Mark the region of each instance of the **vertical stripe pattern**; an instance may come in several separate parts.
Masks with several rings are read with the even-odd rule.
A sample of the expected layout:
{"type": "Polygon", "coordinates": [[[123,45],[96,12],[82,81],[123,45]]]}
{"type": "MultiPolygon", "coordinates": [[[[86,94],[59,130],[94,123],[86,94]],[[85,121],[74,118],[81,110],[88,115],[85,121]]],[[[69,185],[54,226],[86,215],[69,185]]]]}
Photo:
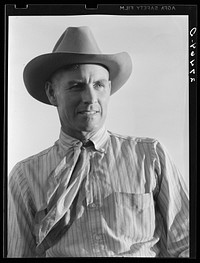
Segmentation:
{"type": "MultiPolygon", "coordinates": [[[[48,257],[180,257],[189,257],[189,212],[188,190],[180,173],[173,163],[166,150],[157,140],[148,138],[138,138],[114,134],[103,128],[90,138],[95,146],[89,148],[89,168],[79,191],[79,208],[77,217],[71,226],[54,245],[49,248],[43,256],[48,257]]],[[[36,252],[35,217],[47,201],[46,196],[48,177],[56,168],[65,155],[69,166],[72,161],[69,153],[71,148],[77,146],[81,142],[65,134],[61,131],[59,140],[50,148],[38,154],[19,162],[13,169],[9,178],[8,203],[8,257],[39,257],[36,252]]]]}

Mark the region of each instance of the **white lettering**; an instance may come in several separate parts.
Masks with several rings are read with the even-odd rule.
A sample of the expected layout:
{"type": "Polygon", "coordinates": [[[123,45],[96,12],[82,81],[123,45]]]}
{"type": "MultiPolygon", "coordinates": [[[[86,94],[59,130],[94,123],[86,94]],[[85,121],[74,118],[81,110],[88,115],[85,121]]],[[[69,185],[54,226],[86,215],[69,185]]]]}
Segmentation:
{"type": "Polygon", "coordinates": [[[191,66],[194,66],[194,63],[195,59],[191,60],[193,61],[190,61],[191,66]]]}
{"type": "Polygon", "coordinates": [[[197,28],[195,27],[191,29],[190,32],[190,36],[192,36],[193,37],[196,32],[197,28]]]}
{"type": "Polygon", "coordinates": [[[195,49],[196,47],[196,42],[191,45],[190,46],[190,47],[195,49]]]}

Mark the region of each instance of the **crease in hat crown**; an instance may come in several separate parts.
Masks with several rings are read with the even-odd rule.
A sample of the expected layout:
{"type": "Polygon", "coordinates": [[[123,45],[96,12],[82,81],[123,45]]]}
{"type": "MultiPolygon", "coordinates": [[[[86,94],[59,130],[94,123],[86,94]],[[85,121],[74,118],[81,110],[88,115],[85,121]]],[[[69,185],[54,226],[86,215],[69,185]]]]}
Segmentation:
{"type": "Polygon", "coordinates": [[[82,26],[80,27],[68,27],[58,40],[53,50],[53,52],[65,52],[74,53],[93,54],[101,54],[101,52],[93,35],[89,28],[86,26],[82,26]]]}
{"type": "Polygon", "coordinates": [[[103,54],[98,46],[93,34],[88,26],[82,26],[78,27],[68,27],[63,33],[57,41],[52,52],[40,55],[28,62],[23,71],[23,78],[25,86],[30,95],[38,101],[51,105],[45,91],[45,83],[56,70],[71,64],[96,64],[104,66],[108,69],[111,82],[111,95],[121,88],[128,79],[132,71],[132,61],[130,56],[127,52],[123,52],[112,54],[103,54]]]}

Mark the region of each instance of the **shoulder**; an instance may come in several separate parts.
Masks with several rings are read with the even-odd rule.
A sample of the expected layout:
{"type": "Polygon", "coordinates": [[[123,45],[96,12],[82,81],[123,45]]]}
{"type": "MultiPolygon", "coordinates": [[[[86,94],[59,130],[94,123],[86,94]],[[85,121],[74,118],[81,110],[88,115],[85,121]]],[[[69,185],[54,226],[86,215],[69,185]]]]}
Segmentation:
{"type": "Polygon", "coordinates": [[[47,148],[36,154],[30,156],[16,163],[12,170],[11,171],[9,176],[10,180],[11,178],[14,179],[14,178],[17,179],[22,176],[23,172],[24,169],[29,168],[30,171],[31,169],[31,167],[37,163],[39,163],[41,159],[49,158],[48,157],[48,155],[50,155],[53,153],[57,146],[57,142],[52,146],[47,148]]]}
{"type": "Polygon", "coordinates": [[[37,160],[46,156],[54,150],[55,146],[55,145],[50,147],[46,149],[45,149],[38,153],[30,156],[20,161],[19,164],[25,164],[35,160],[37,160]]]}
{"type": "Polygon", "coordinates": [[[152,159],[156,158],[157,156],[157,149],[158,145],[160,145],[159,141],[157,139],[148,137],[140,137],[127,135],[123,135],[115,133],[108,131],[109,135],[110,135],[110,139],[112,147],[121,151],[126,152],[135,152],[136,156],[137,154],[142,155],[147,155],[152,159]]]}
{"type": "Polygon", "coordinates": [[[148,137],[140,137],[127,135],[123,135],[115,133],[108,131],[109,134],[111,139],[116,140],[123,142],[131,143],[136,144],[151,144],[153,145],[159,143],[157,139],[148,137]]]}

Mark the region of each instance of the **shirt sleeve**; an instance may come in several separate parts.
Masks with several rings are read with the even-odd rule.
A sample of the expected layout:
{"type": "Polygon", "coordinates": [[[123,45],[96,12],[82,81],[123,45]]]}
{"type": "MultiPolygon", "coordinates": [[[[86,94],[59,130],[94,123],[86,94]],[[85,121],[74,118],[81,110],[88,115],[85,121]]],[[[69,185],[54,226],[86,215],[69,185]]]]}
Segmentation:
{"type": "Polygon", "coordinates": [[[160,248],[160,257],[189,257],[189,198],[188,189],[180,173],[172,161],[169,155],[164,147],[158,142],[157,142],[155,146],[156,160],[156,164],[157,168],[156,170],[159,180],[159,192],[156,199],[156,206],[162,217],[163,221],[163,228],[159,244],[160,248]]]}
{"type": "Polygon", "coordinates": [[[13,169],[9,177],[8,184],[8,253],[7,257],[11,257],[11,258],[15,257],[19,258],[28,257],[36,257],[35,252],[36,243],[35,242],[35,238],[33,233],[34,229],[34,225],[33,223],[35,210],[27,180],[23,174],[19,163],[13,169]]]}

